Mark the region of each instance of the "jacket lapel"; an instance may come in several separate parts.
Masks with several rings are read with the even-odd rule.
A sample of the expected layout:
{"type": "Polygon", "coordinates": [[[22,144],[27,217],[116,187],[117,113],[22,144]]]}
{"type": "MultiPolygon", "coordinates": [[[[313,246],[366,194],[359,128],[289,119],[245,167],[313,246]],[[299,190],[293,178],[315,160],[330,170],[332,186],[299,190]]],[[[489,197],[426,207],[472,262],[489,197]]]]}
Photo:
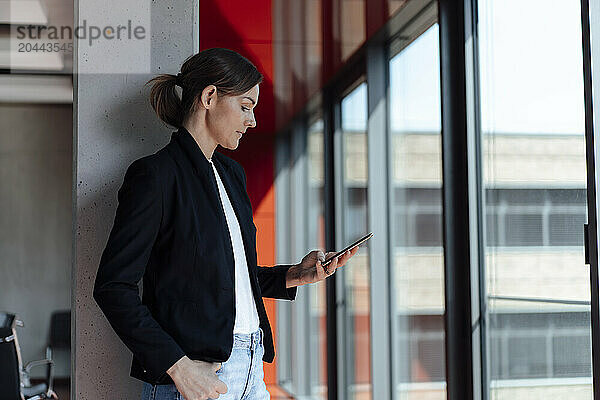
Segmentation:
{"type": "MultiPolygon", "coordinates": [[[[230,276],[231,282],[234,282],[235,276],[235,270],[234,272],[235,262],[230,235],[223,206],[221,202],[216,179],[211,166],[208,176],[204,176],[205,181],[204,184],[208,187],[210,187],[209,196],[211,198],[211,202],[219,214],[223,229],[218,230],[222,233],[222,238],[226,252],[226,257],[230,260],[227,264],[227,270],[230,276]]],[[[223,174],[219,172],[222,181],[223,179],[223,174]]]]}
{"type": "MultiPolygon", "coordinates": [[[[221,227],[216,227],[213,232],[221,234],[221,240],[224,245],[225,252],[225,256],[228,260],[226,267],[231,282],[234,282],[235,273],[234,270],[235,263],[232,246],[225,214],[220,198],[216,179],[212,167],[191,135],[184,127],[173,133],[172,138],[176,140],[181,150],[191,162],[194,174],[199,180],[207,195],[210,206],[220,222],[221,227]]],[[[217,167],[215,154],[214,153],[212,159],[219,173],[222,181],[227,174],[222,172],[223,170],[222,166],[217,167]]],[[[202,210],[193,210],[194,213],[199,212],[207,212],[202,210]]],[[[206,229],[212,229],[212,227],[206,227],[206,229]]],[[[230,188],[227,193],[231,193],[230,188]]],[[[233,197],[229,194],[230,199],[233,197]]]]}
{"type": "Polygon", "coordinates": [[[232,175],[233,171],[219,159],[215,152],[212,158],[215,166],[226,190],[229,198],[231,202],[239,224],[243,240],[247,262],[249,267],[251,266],[251,252],[248,251],[251,243],[249,224],[247,223],[249,216],[245,204],[242,203],[241,199],[242,194],[240,193],[241,189],[232,175]]]}
{"type": "MultiPolygon", "coordinates": [[[[205,189],[211,206],[222,223],[223,229],[218,229],[222,234],[222,238],[229,261],[227,269],[233,282],[235,275],[234,269],[235,265],[232,246],[225,214],[220,198],[216,178],[210,164],[192,136],[184,127],[173,133],[172,138],[176,139],[181,149],[191,161],[195,174],[200,180],[202,185],[205,189]]],[[[243,200],[246,196],[241,192],[242,188],[233,176],[234,172],[229,164],[223,161],[223,155],[215,151],[211,158],[219,175],[234,209],[241,231],[247,263],[250,271],[254,271],[254,232],[251,228],[252,217],[249,213],[249,209],[243,200]]]]}

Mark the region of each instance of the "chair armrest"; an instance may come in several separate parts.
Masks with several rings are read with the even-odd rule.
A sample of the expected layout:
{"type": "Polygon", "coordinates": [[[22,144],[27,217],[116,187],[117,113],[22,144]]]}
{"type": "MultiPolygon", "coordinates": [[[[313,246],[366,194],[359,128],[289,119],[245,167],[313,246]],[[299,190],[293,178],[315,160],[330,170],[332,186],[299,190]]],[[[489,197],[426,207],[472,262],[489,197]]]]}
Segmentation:
{"type": "Polygon", "coordinates": [[[39,360],[32,361],[26,364],[24,368],[25,373],[29,376],[32,368],[40,366],[47,365],[47,369],[46,382],[48,386],[47,393],[52,393],[53,389],[53,381],[54,377],[53,374],[53,370],[54,362],[49,359],[45,359],[39,360]]]}

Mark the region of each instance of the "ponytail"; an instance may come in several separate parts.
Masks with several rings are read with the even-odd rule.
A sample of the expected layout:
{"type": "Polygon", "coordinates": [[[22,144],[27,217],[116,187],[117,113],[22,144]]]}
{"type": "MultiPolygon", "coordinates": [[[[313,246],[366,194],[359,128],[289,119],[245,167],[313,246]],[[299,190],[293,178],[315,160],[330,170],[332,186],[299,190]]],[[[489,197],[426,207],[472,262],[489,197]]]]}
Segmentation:
{"type": "Polygon", "coordinates": [[[209,85],[216,85],[218,95],[229,95],[233,96],[243,94],[258,84],[262,82],[263,76],[250,61],[235,51],[222,48],[210,48],[202,51],[186,59],[181,68],[181,72],[176,75],[162,74],[150,80],[146,84],[152,84],[150,95],[150,102],[158,117],[166,123],[177,128],[182,127],[185,120],[189,114],[195,111],[196,100],[200,97],[203,90],[209,85]],[[174,86],[180,86],[182,90],[181,99],[174,86]]]}
{"type": "Polygon", "coordinates": [[[150,103],[159,118],[166,123],[177,128],[181,127],[183,123],[182,106],[182,102],[175,88],[177,81],[177,76],[168,74],[162,74],[145,83],[152,84],[150,95],[150,103]]]}

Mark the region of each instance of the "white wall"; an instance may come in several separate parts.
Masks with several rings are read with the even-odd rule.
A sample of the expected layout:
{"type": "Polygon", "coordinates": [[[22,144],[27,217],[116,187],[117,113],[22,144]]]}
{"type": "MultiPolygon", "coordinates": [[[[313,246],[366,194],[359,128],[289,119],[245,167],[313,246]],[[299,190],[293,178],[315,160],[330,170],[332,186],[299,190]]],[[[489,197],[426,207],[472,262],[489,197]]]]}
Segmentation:
{"type": "MultiPolygon", "coordinates": [[[[71,213],[72,135],[72,105],[49,105],[1,104],[0,109],[1,128],[0,133],[0,310],[17,314],[25,323],[25,327],[17,329],[24,362],[45,358],[45,349],[48,339],[51,312],[70,308],[72,218],[71,213]]],[[[68,354],[57,354],[56,375],[65,377],[69,376],[68,354]]],[[[33,377],[42,376],[45,372],[44,368],[33,370],[33,377]]]]}

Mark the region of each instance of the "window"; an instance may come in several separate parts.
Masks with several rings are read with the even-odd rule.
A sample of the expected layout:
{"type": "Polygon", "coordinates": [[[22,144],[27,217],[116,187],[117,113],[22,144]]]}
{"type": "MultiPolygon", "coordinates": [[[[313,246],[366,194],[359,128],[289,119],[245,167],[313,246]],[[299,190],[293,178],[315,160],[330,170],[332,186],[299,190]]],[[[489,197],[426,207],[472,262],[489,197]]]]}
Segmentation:
{"type": "MultiPolygon", "coordinates": [[[[371,399],[370,352],[370,294],[368,248],[368,242],[360,247],[358,253],[341,269],[344,285],[344,297],[346,306],[344,313],[344,326],[339,328],[344,330],[346,348],[341,350],[345,353],[346,361],[343,366],[346,380],[346,400],[371,399]]],[[[343,243],[351,243],[364,234],[367,226],[367,199],[366,195],[367,181],[367,139],[366,135],[367,123],[367,83],[361,83],[341,100],[341,112],[343,175],[342,203],[343,217],[343,243]]]]}
{"type": "MultiPolygon", "coordinates": [[[[523,246],[583,246],[583,225],[586,220],[586,192],[581,189],[498,189],[488,188],[486,192],[487,230],[487,246],[497,247],[508,246],[518,247],[523,246]]],[[[395,224],[395,246],[442,246],[442,203],[440,189],[418,188],[405,188],[397,187],[394,192],[394,207],[395,220],[407,220],[406,224],[395,224]]]]}
{"type": "Polygon", "coordinates": [[[591,347],[588,327],[590,316],[589,312],[572,311],[567,313],[557,312],[516,313],[500,312],[495,315],[495,328],[492,332],[490,338],[491,347],[495,353],[499,353],[507,355],[492,364],[491,377],[495,380],[505,379],[562,378],[568,377],[574,378],[591,376],[591,364],[589,363],[591,347]]]}
{"type": "Polygon", "coordinates": [[[548,7],[541,0],[524,2],[483,0],[479,2],[479,29],[482,164],[485,195],[485,278],[488,301],[488,358],[490,385],[489,399],[514,398],[557,398],[592,399],[589,304],[590,289],[588,268],[584,263],[582,226],[586,218],[586,179],[580,13],[579,1],[570,0],[562,3],[560,7],[548,7]]]}
{"type": "Polygon", "coordinates": [[[392,175],[391,230],[393,282],[392,294],[393,332],[394,355],[393,360],[395,397],[399,399],[445,399],[444,294],[444,265],[442,241],[441,143],[438,26],[434,25],[389,61],[390,87],[391,167],[392,175]]]}

